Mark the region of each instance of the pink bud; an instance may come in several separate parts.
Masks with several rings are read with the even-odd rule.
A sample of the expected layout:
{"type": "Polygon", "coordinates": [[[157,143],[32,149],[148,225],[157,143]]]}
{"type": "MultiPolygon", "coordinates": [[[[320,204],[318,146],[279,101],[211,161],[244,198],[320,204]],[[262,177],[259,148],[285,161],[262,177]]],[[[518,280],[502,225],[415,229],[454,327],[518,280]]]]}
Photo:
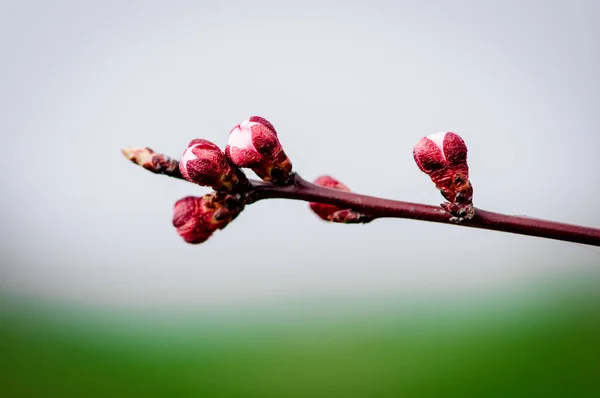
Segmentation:
{"type": "MultiPolygon", "coordinates": [[[[309,206],[313,212],[317,214],[322,220],[340,223],[366,223],[371,221],[372,217],[366,215],[355,211],[351,209],[341,209],[336,206],[328,204],[314,202],[310,202],[309,206]]],[[[314,181],[314,184],[325,187],[344,191],[351,192],[347,186],[330,176],[321,176],[314,181]]]]}
{"type": "Polygon", "coordinates": [[[218,146],[208,140],[200,139],[194,139],[188,145],[179,163],[180,172],[186,180],[205,186],[209,186],[216,190],[225,189],[223,190],[233,191],[239,186],[243,186],[248,183],[243,173],[235,166],[230,164],[225,155],[218,146]]]}
{"type": "Polygon", "coordinates": [[[284,183],[288,181],[290,177],[292,169],[292,164],[283,149],[277,136],[277,133],[272,124],[262,117],[257,116],[253,116],[236,126],[231,130],[225,152],[228,158],[231,162],[239,167],[251,168],[260,178],[266,181],[271,181],[275,183],[284,183]]]}
{"type": "Polygon", "coordinates": [[[422,138],[415,146],[413,150],[414,159],[420,169],[430,177],[445,198],[455,206],[446,205],[446,207],[457,211],[465,205],[469,205],[468,213],[472,213],[472,200],[473,190],[469,178],[469,170],[467,160],[467,148],[462,138],[457,134],[450,132],[441,132],[422,138]]]}
{"type": "Polygon", "coordinates": [[[189,196],[179,200],[174,204],[173,224],[176,228],[179,235],[188,243],[196,244],[204,242],[218,229],[222,229],[235,218],[243,209],[244,205],[237,196],[227,194],[223,192],[213,192],[201,197],[197,197],[189,196]]]}

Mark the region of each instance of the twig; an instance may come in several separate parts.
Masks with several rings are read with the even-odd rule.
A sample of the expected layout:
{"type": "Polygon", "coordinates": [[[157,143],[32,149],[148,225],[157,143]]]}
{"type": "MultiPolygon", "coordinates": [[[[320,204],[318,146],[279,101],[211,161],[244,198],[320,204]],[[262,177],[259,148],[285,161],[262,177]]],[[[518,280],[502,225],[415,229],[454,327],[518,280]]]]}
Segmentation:
{"type": "Polygon", "coordinates": [[[321,187],[306,181],[296,174],[294,184],[286,186],[276,186],[272,184],[261,182],[248,193],[248,204],[267,198],[282,198],[330,204],[370,214],[375,218],[404,218],[492,230],[586,244],[600,246],[600,229],[574,225],[527,217],[506,215],[476,208],[474,217],[456,224],[450,221],[451,217],[446,211],[439,207],[415,203],[386,199],[321,187]]]}
{"type": "MultiPolygon", "coordinates": [[[[344,208],[349,208],[367,214],[375,218],[404,218],[499,231],[591,245],[600,247],[600,229],[556,222],[528,217],[506,215],[475,208],[474,216],[470,219],[466,219],[458,223],[450,220],[454,218],[441,207],[386,199],[332,189],[316,185],[302,179],[298,174],[294,174],[290,184],[284,185],[276,185],[269,182],[250,180],[250,189],[244,194],[246,204],[251,204],[263,199],[288,199],[329,204],[344,208]]],[[[141,160],[132,155],[131,151],[124,150],[123,153],[132,161],[157,174],[163,174],[176,178],[183,179],[177,168],[178,161],[164,155],[152,152],[152,158],[141,160]]]]}

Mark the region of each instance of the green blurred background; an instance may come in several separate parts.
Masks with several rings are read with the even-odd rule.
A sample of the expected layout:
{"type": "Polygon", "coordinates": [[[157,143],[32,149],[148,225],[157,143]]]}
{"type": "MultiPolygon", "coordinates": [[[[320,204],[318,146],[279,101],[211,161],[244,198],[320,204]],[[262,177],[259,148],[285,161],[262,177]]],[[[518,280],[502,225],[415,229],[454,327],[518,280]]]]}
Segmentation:
{"type": "Polygon", "coordinates": [[[389,297],[285,302],[278,305],[254,305],[184,311],[104,309],[4,295],[2,302],[0,330],[0,381],[8,397],[48,396],[79,397],[87,396],[328,397],[372,396],[383,397],[466,397],[600,397],[600,271],[584,274],[562,275],[484,294],[452,296],[389,297]]]}

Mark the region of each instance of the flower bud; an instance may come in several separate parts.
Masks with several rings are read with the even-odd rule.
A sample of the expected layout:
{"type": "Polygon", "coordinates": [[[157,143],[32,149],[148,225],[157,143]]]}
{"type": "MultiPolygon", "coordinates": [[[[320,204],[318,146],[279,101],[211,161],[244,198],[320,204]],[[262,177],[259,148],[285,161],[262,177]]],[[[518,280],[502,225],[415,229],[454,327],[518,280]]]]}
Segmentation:
{"type": "MultiPolygon", "coordinates": [[[[338,207],[333,205],[314,202],[310,202],[309,206],[313,212],[317,214],[322,220],[340,223],[366,223],[372,221],[373,218],[367,215],[355,211],[351,209],[341,209],[338,207]]],[[[347,186],[335,179],[329,176],[321,176],[314,181],[314,184],[325,187],[344,191],[351,192],[347,186]]]]}
{"type": "Polygon", "coordinates": [[[248,182],[244,174],[235,166],[230,164],[222,150],[216,145],[208,140],[200,139],[194,139],[188,145],[179,163],[179,168],[181,173],[186,180],[205,186],[209,186],[216,190],[220,190],[235,191],[238,187],[246,186],[248,182]]]}
{"type": "Polygon", "coordinates": [[[236,218],[243,209],[244,205],[239,197],[222,192],[213,192],[201,197],[197,197],[189,196],[179,200],[174,204],[173,224],[176,228],[179,235],[187,242],[193,244],[201,243],[207,240],[216,230],[225,228],[226,225],[236,218]]]}
{"type": "Polygon", "coordinates": [[[124,156],[134,163],[135,163],[154,173],[159,174],[173,175],[177,174],[178,162],[162,154],[155,153],[154,151],[149,148],[135,147],[128,147],[121,150],[124,156]]]}
{"type": "Polygon", "coordinates": [[[254,116],[236,126],[231,130],[225,152],[229,160],[239,167],[251,168],[260,178],[266,181],[271,181],[275,183],[285,183],[289,180],[292,170],[292,166],[291,162],[285,153],[277,136],[277,133],[272,124],[262,117],[254,116]]]}
{"type": "Polygon", "coordinates": [[[413,150],[414,159],[420,169],[429,176],[446,200],[451,202],[442,206],[454,215],[468,218],[472,217],[472,202],[473,190],[469,178],[469,170],[467,160],[467,148],[462,138],[457,134],[450,132],[442,132],[422,138],[415,146],[413,150]]]}

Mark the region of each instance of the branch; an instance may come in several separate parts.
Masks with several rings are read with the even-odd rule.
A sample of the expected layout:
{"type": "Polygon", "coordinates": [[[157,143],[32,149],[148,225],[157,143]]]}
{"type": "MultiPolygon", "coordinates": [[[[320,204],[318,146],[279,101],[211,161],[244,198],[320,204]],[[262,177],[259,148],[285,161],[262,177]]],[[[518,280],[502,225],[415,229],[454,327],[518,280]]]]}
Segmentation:
{"type": "MultiPolygon", "coordinates": [[[[367,214],[375,218],[404,218],[506,232],[591,245],[600,247],[600,229],[550,221],[522,216],[511,216],[474,208],[474,216],[470,219],[465,219],[460,222],[450,221],[454,218],[441,207],[393,200],[358,194],[319,186],[304,180],[297,174],[293,174],[289,184],[279,185],[264,181],[250,180],[250,189],[243,194],[247,205],[266,199],[288,199],[322,203],[350,209],[367,214]]],[[[178,161],[161,154],[150,152],[146,149],[124,149],[122,153],[133,162],[156,174],[163,174],[176,178],[183,179],[178,167],[178,161]]]]}
{"type": "Polygon", "coordinates": [[[313,184],[304,180],[297,173],[292,185],[278,186],[260,181],[248,194],[248,203],[270,198],[281,198],[323,203],[334,205],[343,208],[350,208],[371,215],[375,218],[403,218],[426,221],[499,231],[579,243],[600,246],[600,229],[550,221],[522,216],[511,216],[475,208],[474,218],[462,220],[459,224],[451,221],[452,216],[440,207],[415,203],[380,198],[327,188],[313,184]]]}

